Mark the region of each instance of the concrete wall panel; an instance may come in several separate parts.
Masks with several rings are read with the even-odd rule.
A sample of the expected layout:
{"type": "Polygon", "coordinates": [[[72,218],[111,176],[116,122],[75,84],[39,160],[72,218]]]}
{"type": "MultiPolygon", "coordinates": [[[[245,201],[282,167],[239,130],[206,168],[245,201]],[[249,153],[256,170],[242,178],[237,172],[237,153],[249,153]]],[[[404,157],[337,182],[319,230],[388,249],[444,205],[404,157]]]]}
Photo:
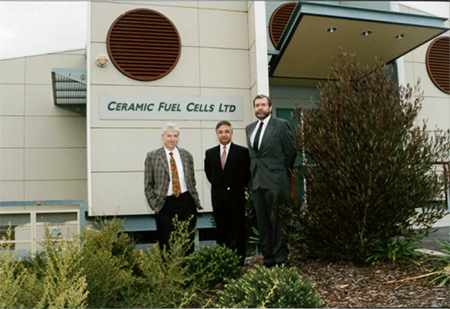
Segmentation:
{"type": "Polygon", "coordinates": [[[0,61],[0,84],[23,84],[25,81],[25,58],[17,58],[15,59],[9,59],[0,61]]]}
{"type": "Polygon", "coordinates": [[[199,17],[200,46],[204,47],[221,48],[243,49],[248,50],[248,31],[244,31],[248,26],[247,16],[246,12],[223,11],[215,10],[200,10],[199,17]],[[217,29],[222,29],[227,31],[220,31],[220,36],[217,29]]]}
{"type": "Polygon", "coordinates": [[[0,184],[0,195],[1,201],[19,201],[24,200],[24,182],[22,181],[1,181],[0,184]]]}
{"type": "Polygon", "coordinates": [[[0,181],[15,181],[22,180],[24,176],[24,156],[23,149],[8,149],[0,148],[0,181]]]}
{"type": "Polygon", "coordinates": [[[66,149],[25,149],[25,180],[86,180],[86,173],[87,169],[86,164],[86,149],[78,148],[72,149],[68,148],[66,149]]]}
{"type": "Polygon", "coordinates": [[[0,116],[20,116],[24,114],[25,110],[24,104],[25,88],[23,84],[16,85],[8,84],[0,84],[0,116]]]}
{"type": "Polygon", "coordinates": [[[73,148],[81,148],[85,151],[86,143],[86,119],[81,117],[27,117],[25,121],[25,146],[30,147],[43,148],[41,147],[52,148],[70,147],[73,148]]]}
{"type": "Polygon", "coordinates": [[[87,188],[86,180],[65,180],[57,181],[52,180],[48,181],[25,181],[25,189],[24,200],[28,201],[35,200],[87,200],[87,195],[86,186],[87,188]]]}
{"type": "Polygon", "coordinates": [[[144,172],[125,172],[121,173],[92,173],[92,186],[96,189],[92,191],[92,203],[93,215],[100,216],[105,214],[120,215],[134,215],[148,214],[152,213],[147,203],[144,192],[144,172]]]}
{"type": "Polygon", "coordinates": [[[0,116],[0,147],[14,147],[16,148],[24,146],[24,118],[17,116],[0,116]]]}

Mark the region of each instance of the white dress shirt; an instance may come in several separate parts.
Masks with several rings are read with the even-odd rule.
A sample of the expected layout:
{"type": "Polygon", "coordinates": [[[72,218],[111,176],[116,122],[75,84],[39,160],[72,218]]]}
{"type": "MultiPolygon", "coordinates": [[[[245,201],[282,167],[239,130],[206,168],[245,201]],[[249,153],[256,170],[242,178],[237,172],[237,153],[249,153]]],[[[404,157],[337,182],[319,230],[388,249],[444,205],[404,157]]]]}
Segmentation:
{"type": "MultiPolygon", "coordinates": [[[[170,174],[171,174],[170,156],[170,152],[172,152],[177,168],[179,179],[180,180],[181,192],[183,193],[187,191],[187,187],[186,185],[183,167],[180,155],[177,147],[172,151],[171,151],[164,147],[169,168],[170,174]]],[[[172,182],[172,175],[170,175],[170,181],[167,195],[169,196],[173,195],[172,182]]]]}
{"type": "MultiPolygon", "coordinates": [[[[261,143],[266,129],[269,121],[270,121],[271,115],[267,116],[262,122],[263,122],[263,127],[262,127],[259,139],[259,142],[258,149],[260,149],[261,143]]],[[[250,140],[252,144],[252,148],[253,146],[253,145],[256,133],[258,130],[261,121],[259,120],[255,127],[255,128],[251,135],[250,140]]]]}
{"type": "Polygon", "coordinates": [[[225,148],[226,154],[226,158],[228,157],[230,146],[231,142],[226,145],[220,144],[220,148],[219,157],[221,158],[224,148],[225,148]]]}

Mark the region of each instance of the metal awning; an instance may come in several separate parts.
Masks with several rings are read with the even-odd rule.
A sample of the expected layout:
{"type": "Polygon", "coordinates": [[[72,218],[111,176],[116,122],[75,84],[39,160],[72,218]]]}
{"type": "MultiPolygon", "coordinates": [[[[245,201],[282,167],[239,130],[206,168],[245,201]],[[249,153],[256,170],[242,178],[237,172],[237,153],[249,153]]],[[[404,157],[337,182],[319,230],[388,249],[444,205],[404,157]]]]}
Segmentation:
{"type": "Polygon", "coordinates": [[[295,8],[287,25],[281,37],[276,51],[268,53],[272,55],[269,64],[270,84],[314,86],[319,80],[327,80],[331,75],[331,67],[334,58],[342,51],[355,54],[358,61],[363,64],[374,64],[374,59],[379,54],[386,63],[391,62],[448,30],[444,25],[445,18],[421,15],[358,8],[318,3],[299,2],[295,8]]]}
{"type": "Polygon", "coordinates": [[[51,72],[52,76],[53,92],[54,104],[80,114],[86,115],[86,90],[87,74],[85,68],[53,68],[51,72]]]}

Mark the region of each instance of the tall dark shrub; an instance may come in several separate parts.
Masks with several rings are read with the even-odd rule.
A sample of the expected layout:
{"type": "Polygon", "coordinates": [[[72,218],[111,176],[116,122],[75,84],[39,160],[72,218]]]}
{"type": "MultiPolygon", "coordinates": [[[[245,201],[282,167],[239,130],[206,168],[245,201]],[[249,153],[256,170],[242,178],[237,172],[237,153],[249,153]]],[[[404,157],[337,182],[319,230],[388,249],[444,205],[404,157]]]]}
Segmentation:
{"type": "Polygon", "coordinates": [[[314,257],[363,261],[371,251],[368,244],[375,240],[385,241],[396,236],[408,238],[422,236],[429,232],[433,223],[445,214],[442,206],[431,206],[430,202],[438,200],[445,182],[442,176],[432,172],[435,162],[448,158],[449,150],[448,135],[441,131],[428,132],[425,121],[420,127],[415,124],[424,97],[418,85],[414,87],[398,87],[392,76],[392,72],[383,63],[381,59],[375,59],[376,66],[374,70],[356,63],[355,56],[343,53],[334,63],[334,78],[319,88],[319,96],[314,108],[305,109],[297,107],[293,116],[297,123],[296,142],[298,149],[310,154],[315,167],[303,168],[297,176],[307,179],[307,203],[291,209],[292,227],[303,234],[305,241],[290,245],[314,257]],[[414,229],[414,226],[422,226],[421,230],[414,229]]]}

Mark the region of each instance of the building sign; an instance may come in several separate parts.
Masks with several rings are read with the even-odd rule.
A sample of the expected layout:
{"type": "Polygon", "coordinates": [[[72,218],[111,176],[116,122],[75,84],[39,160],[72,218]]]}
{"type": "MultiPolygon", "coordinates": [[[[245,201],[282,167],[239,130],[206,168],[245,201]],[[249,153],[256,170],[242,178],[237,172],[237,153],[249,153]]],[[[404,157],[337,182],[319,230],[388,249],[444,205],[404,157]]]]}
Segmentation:
{"type": "Polygon", "coordinates": [[[241,97],[192,96],[134,95],[108,94],[100,94],[100,119],[109,120],[228,120],[243,121],[243,105],[241,97]]]}

